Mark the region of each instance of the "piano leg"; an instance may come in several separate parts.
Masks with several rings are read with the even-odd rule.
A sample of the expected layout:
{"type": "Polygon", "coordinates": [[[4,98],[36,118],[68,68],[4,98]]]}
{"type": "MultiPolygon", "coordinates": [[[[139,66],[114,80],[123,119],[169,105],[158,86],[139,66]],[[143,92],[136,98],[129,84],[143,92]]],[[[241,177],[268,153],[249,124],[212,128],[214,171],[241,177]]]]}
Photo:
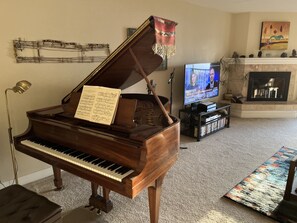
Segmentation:
{"type": "Polygon", "coordinates": [[[156,179],[156,180],[152,185],[148,187],[148,197],[149,201],[150,219],[150,223],[158,223],[159,215],[160,200],[161,192],[161,188],[165,174],[156,179]]]}
{"type": "Polygon", "coordinates": [[[61,174],[61,169],[56,167],[57,166],[53,166],[54,180],[54,184],[56,188],[56,190],[62,190],[63,188],[63,184],[61,174]]]}
{"type": "Polygon", "coordinates": [[[113,204],[109,198],[109,196],[110,190],[106,188],[103,187],[103,196],[98,195],[98,184],[91,182],[92,194],[90,198],[89,199],[89,205],[99,209],[107,213],[112,210],[113,206],[113,204]]]}

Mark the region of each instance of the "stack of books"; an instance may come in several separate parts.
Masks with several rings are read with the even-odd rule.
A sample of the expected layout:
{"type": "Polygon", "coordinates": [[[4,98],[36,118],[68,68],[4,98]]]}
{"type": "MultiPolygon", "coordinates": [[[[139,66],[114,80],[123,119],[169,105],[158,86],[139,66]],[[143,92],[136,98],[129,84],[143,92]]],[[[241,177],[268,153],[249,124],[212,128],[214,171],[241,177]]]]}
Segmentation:
{"type": "MultiPolygon", "coordinates": [[[[220,118],[219,118],[215,121],[204,124],[206,125],[201,126],[200,132],[200,136],[202,137],[218,130],[222,128],[224,128],[227,123],[227,119],[226,117],[222,117],[220,118]]],[[[197,130],[196,132],[196,136],[194,135],[196,138],[197,136],[197,130]]],[[[195,134],[195,132],[193,133],[195,134]]]]}

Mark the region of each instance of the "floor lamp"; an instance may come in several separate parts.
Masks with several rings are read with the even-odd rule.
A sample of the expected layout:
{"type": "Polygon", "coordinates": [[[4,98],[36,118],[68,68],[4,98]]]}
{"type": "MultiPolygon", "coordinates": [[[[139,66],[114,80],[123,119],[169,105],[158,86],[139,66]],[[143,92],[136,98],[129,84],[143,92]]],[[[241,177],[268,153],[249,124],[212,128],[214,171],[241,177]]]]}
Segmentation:
{"type": "Polygon", "coordinates": [[[173,84],[172,86],[173,82],[175,69],[175,67],[170,75],[168,82],[169,85],[170,83],[170,114],[172,114],[172,107],[173,101],[172,97],[173,93],[172,92],[173,88],[173,84]]]}
{"type": "MultiPolygon", "coordinates": [[[[169,85],[170,83],[170,114],[172,114],[172,110],[173,98],[173,82],[175,69],[175,67],[170,75],[168,82],[169,85]]],[[[180,147],[180,149],[187,149],[187,147],[180,147]]]]}
{"type": "Polygon", "coordinates": [[[17,185],[18,183],[18,178],[17,174],[18,170],[14,147],[13,143],[12,130],[10,117],[8,99],[7,94],[10,90],[16,93],[22,94],[23,93],[30,88],[31,84],[31,83],[25,80],[24,80],[17,82],[15,86],[11,88],[7,88],[5,91],[6,105],[7,115],[9,128],[8,129],[9,140],[11,155],[13,167],[14,174],[14,178],[17,185]]]}

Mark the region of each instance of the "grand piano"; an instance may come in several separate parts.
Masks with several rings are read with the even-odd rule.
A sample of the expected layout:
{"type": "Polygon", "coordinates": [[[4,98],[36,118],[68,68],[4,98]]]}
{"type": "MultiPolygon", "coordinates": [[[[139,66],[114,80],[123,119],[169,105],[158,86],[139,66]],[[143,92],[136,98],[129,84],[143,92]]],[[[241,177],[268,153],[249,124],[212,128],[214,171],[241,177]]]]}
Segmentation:
{"type": "Polygon", "coordinates": [[[111,190],[130,198],[134,198],[144,189],[148,188],[150,217],[150,223],[158,223],[161,187],[165,176],[177,159],[180,141],[179,132],[179,119],[169,114],[169,102],[167,98],[157,95],[147,76],[153,72],[161,63],[163,59],[157,52],[162,44],[162,39],[169,44],[169,49],[172,45],[172,40],[165,39],[174,36],[173,28],[177,24],[172,21],[152,16],[140,26],[132,36],[125,41],[112,53],[89,75],[63,99],[60,105],[26,112],[30,123],[27,129],[23,134],[14,137],[15,148],[21,152],[52,165],[54,176],[54,184],[57,189],[63,188],[61,169],[85,179],[91,182],[91,195],[89,199],[89,205],[109,213],[113,206],[109,194],[111,190]],[[80,96],[84,85],[99,86],[122,89],[122,90],[144,79],[152,94],[121,94],[114,123],[110,125],[103,125],[75,118],[74,115],[79,102],[80,96]],[[99,185],[103,193],[98,194],[99,185]],[[153,46],[158,49],[154,53],[153,46]]]}

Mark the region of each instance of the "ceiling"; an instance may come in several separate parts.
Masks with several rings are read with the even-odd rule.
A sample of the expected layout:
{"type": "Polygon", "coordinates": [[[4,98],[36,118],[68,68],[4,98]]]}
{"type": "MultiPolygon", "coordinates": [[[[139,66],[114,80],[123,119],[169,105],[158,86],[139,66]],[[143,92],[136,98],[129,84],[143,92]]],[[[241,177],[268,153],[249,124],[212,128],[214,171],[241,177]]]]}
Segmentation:
{"type": "Polygon", "coordinates": [[[200,6],[201,6],[209,8],[213,8],[219,10],[233,13],[250,12],[297,12],[297,1],[295,0],[183,0],[200,6]]]}

